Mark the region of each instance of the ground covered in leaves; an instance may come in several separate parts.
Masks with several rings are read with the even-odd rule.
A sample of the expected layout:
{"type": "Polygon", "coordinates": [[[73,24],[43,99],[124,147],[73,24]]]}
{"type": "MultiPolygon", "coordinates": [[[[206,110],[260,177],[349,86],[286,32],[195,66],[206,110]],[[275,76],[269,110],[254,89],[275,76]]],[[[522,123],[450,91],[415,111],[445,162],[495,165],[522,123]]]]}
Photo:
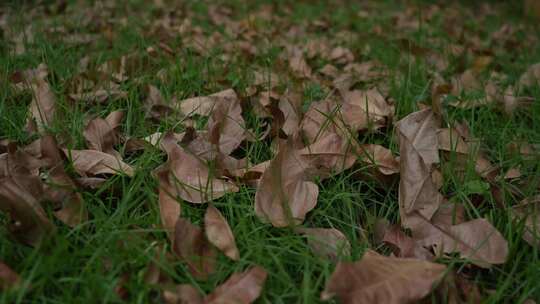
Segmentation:
{"type": "Polygon", "coordinates": [[[105,302],[154,303],[458,303],[531,303],[540,298],[540,76],[539,20],[527,15],[540,11],[534,4],[483,2],[473,4],[445,1],[437,4],[420,1],[298,1],[294,3],[189,1],[149,1],[37,1],[31,7],[15,3],[1,5],[0,184],[0,299],[5,303],[82,303],[105,302]]]}

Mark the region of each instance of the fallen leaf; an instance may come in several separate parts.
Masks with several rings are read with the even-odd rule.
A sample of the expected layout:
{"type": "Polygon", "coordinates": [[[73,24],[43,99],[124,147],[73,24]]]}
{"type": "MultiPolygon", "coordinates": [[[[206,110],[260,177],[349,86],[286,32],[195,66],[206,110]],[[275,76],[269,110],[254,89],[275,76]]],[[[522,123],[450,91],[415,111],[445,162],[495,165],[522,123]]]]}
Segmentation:
{"type": "Polygon", "coordinates": [[[175,190],[172,186],[169,181],[169,172],[164,168],[156,171],[156,176],[158,177],[159,187],[159,205],[161,222],[169,237],[169,238],[173,239],[174,232],[177,221],[181,214],[181,206],[175,195],[175,190]]]}
{"type": "Polygon", "coordinates": [[[83,198],[72,178],[64,171],[64,161],[55,139],[49,135],[40,138],[42,159],[46,160],[47,165],[43,167],[48,169],[47,187],[45,190],[47,198],[58,205],[58,209],[54,213],[57,218],[70,227],[75,227],[88,219],[88,213],[84,204],[83,198]]]}
{"type": "Polygon", "coordinates": [[[255,266],[241,273],[235,273],[225,282],[218,287],[204,299],[204,304],[226,304],[230,303],[241,304],[247,304],[252,303],[260,296],[267,277],[267,273],[261,266],[255,266]]]}
{"type": "Polygon", "coordinates": [[[522,74],[519,81],[520,85],[527,87],[531,87],[535,85],[540,85],[540,63],[538,63],[531,65],[527,70],[527,71],[522,74]]]}
{"type": "Polygon", "coordinates": [[[208,123],[209,136],[212,143],[218,145],[220,152],[226,155],[228,155],[236,149],[246,137],[246,129],[244,120],[242,116],[242,110],[238,98],[229,98],[217,103],[212,110],[210,116],[208,123]]]}
{"type": "Polygon", "coordinates": [[[70,93],[69,95],[70,99],[78,102],[93,103],[104,103],[108,100],[126,99],[128,96],[127,92],[122,90],[118,84],[111,82],[105,87],[99,87],[94,89],[90,91],[81,92],[77,93],[70,93]]]}
{"type": "Polygon", "coordinates": [[[430,223],[426,221],[420,226],[415,227],[413,231],[413,237],[422,245],[428,247],[433,247],[436,253],[449,253],[458,252],[462,257],[483,268],[489,268],[491,264],[504,264],[508,255],[508,246],[507,242],[501,234],[486,219],[476,219],[470,221],[450,226],[441,225],[430,223]]]}
{"type": "Polygon", "coordinates": [[[346,236],[340,231],[334,228],[296,228],[295,231],[307,236],[308,245],[315,254],[321,257],[336,261],[341,256],[350,256],[351,252],[351,246],[346,236]]]}
{"type": "Polygon", "coordinates": [[[368,250],[359,262],[339,262],[333,274],[327,282],[324,290],[321,295],[321,300],[329,300],[336,295],[342,303],[381,303],[388,304],[415,303],[428,295],[434,286],[445,274],[446,266],[416,259],[404,258],[395,258],[382,256],[373,251],[368,250]]]}
{"type": "MultiPolygon", "coordinates": [[[[170,145],[166,149],[168,157],[168,167],[171,173],[169,180],[172,186],[175,190],[175,194],[179,195],[183,199],[192,203],[204,203],[221,197],[230,192],[235,192],[239,190],[235,185],[227,181],[214,177],[208,166],[200,159],[193,155],[174,143],[170,145]]],[[[166,142],[164,137],[162,141],[162,145],[166,142]]]]}
{"type": "Polygon", "coordinates": [[[522,237],[526,242],[535,247],[540,248],[540,196],[536,196],[524,200],[518,204],[512,207],[511,213],[515,219],[524,223],[524,229],[522,237]]]}
{"type": "Polygon", "coordinates": [[[195,115],[208,116],[213,110],[217,102],[229,102],[237,100],[238,98],[234,90],[229,89],[206,96],[195,97],[183,100],[177,102],[180,109],[183,114],[189,117],[195,115]]]}
{"type": "Polygon", "coordinates": [[[147,112],[150,117],[154,119],[158,120],[164,117],[173,113],[173,109],[169,105],[165,103],[160,91],[153,85],[148,85],[148,95],[144,103],[147,112]]]}
{"type": "Polygon", "coordinates": [[[400,167],[401,175],[399,189],[399,203],[401,220],[404,227],[413,229],[419,220],[415,217],[417,212],[429,220],[438,209],[443,199],[432,179],[432,165],[439,162],[437,134],[437,126],[434,114],[430,109],[427,109],[410,114],[398,122],[397,126],[399,134],[400,158],[400,167]]]}
{"type": "Polygon", "coordinates": [[[163,292],[163,296],[165,303],[170,304],[203,304],[203,295],[193,286],[189,284],[180,284],[175,286],[173,290],[165,289],[163,292]]]}
{"type": "Polygon", "coordinates": [[[29,245],[35,246],[39,244],[41,240],[53,234],[55,230],[55,226],[50,222],[40,202],[43,196],[43,186],[39,177],[30,175],[29,172],[20,173],[7,177],[0,178],[0,210],[8,214],[11,222],[8,228],[15,237],[18,240],[29,245]]]}
{"type": "Polygon", "coordinates": [[[392,106],[388,104],[380,92],[376,89],[369,89],[371,90],[363,91],[357,90],[342,92],[342,96],[344,101],[342,110],[344,122],[354,131],[365,129],[372,125],[375,127],[380,127],[384,125],[385,120],[393,114],[394,110],[392,106]]]}
{"type": "Polygon", "coordinates": [[[7,265],[4,262],[0,261],[0,291],[5,290],[7,290],[11,288],[15,288],[21,283],[21,279],[20,276],[7,265]]]}
{"type": "Polygon", "coordinates": [[[240,180],[240,182],[244,182],[250,186],[257,187],[261,177],[264,172],[270,165],[270,160],[268,160],[250,167],[244,168],[240,168],[232,171],[231,173],[232,177],[240,180]]]}
{"type": "Polygon", "coordinates": [[[475,171],[481,176],[489,180],[493,179],[491,174],[496,173],[497,167],[490,162],[479,150],[478,146],[473,142],[466,142],[464,138],[455,130],[450,128],[445,128],[437,130],[437,137],[438,147],[440,150],[453,153],[454,152],[459,154],[456,156],[462,155],[461,159],[457,158],[463,168],[466,168],[468,161],[471,160],[475,162],[475,171]]]}
{"type": "Polygon", "coordinates": [[[103,152],[115,156],[119,156],[118,152],[114,150],[113,146],[119,143],[119,138],[116,129],[119,125],[124,115],[122,111],[113,111],[105,119],[99,118],[92,119],[87,125],[83,131],[83,135],[87,143],[89,149],[103,152]]]}
{"type": "Polygon", "coordinates": [[[390,225],[386,230],[383,237],[382,241],[388,244],[395,246],[398,252],[394,251],[397,257],[406,258],[413,258],[430,261],[434,260],[434,256],[430,251],[423,247],[418,243],[411,237],[405,234],[398,226],[390,225]]]}
{"type": "Polygon", "coordinates": [[[175,232],[173,244],[173,250],[188,266],[190,273],[195,277],[199,279],[205,279],[214,272],[216,261],[216,252],[209,241],[206,238],[202,230],[184,218],[178,218],[175,227],[175,232]]]}
{"type": "Polygon", "coordinates": [[[299,78],[311,78],[312,74],[311,68],[306,61],[303,55],[303,51],[299,48],[295,47],[288,50],[288,55],[289,67],[293,74],[299,78]]]}
{"type": "Polygon", "coordinates": [[[359,156],[362,162],[374,167],[377,171],[385,175],[390,175],[399,173],[400,168],[400,164],[396,157],[392,155],[392,152],[388,149],[380,145],[372,144],[364,144],[359,147],[359,156]]]}
{"type": "Polygon", "coordinates": [[[308,164],[294,147],[290,141],[286,141],[280,148],[277,154],[263,174],[256,192],[255,199],[255,212],[261,220],[272,223],[274,227],[283,227],[302,223],[307,213],[314,208],[317,202],[318,190],[317,185],[310,181],[305,171],[309,168],[308,164]]]}
{"type": "Polygon", "coordinates": [[[207,208],[204,219],[204,223],[205,231],[208,241],[222,251],[225,255],[233,260],[238,261],[239,259],[239,252],[235,242],[235,239],[232,231],[228,223],[219,210],[210,204],[207,208]]]}
{"type": "Polygon", "coordinates": [[[309,144],[313,143],[320,138],[322,138],[330,134],[346,134],[346,129],[343,122],[343,118],[340,106],[334,99],[327,99],[322,101],[312,103],[304,115],[300,126],[302,133],[306,138],[309,144]]]}
{"type": "Polygon", "coordinates": [[[125,174],[129,176],[133,176],[134,172],[133,168],[121,160],[121,159],[109,154],[100,151],[92,150],[75,150],[63,149],[63,151],[67,157],[71,160],[74,168],[80,175],[84,176],[88,174],[92,175],[105,174],[125,174]]]}
{"type": "MultiPolygon", "coordinates": [[[[56,110],[56,97],[51,89],[49,84],[45,79],[48,73],[46,65],[42,64],[37,68],[44,72],[36,73],[30,77],[27,77],[26,82],[31,88],[33,97],[30,106],[31,117],[28,122],[28,127],[35,123],[38,132],[42,132],[45,130],[45,126],[49,126],[52,122],[54,118],[56,110]]],[[[34,129],[31,126],[30,129],[34,129]]]]}
{"type": "Polygon", "coordinates": [[[283,124],[281,128],[286,135],[291,136],[297,133],[299,127],[301,116],[301,112],[299,109],[302,102],[300,94],[287,91],[281,96],[279,100],[278,105],[279,110],[283,113],[284,119],[283,124]]]}
{"type": "Polygon", "coordinates": [[[334,174],[338,174],[343,171],[352,167],[357,160],[357,156],[355,152],[355,145],[350,141],[334,133],[328,133],[329,134],[320,138],[310,145],[298,151],[299,154],[307,160],[311,165],[317,169],[319,174],[324,177],[328,177],[334,174]]]}

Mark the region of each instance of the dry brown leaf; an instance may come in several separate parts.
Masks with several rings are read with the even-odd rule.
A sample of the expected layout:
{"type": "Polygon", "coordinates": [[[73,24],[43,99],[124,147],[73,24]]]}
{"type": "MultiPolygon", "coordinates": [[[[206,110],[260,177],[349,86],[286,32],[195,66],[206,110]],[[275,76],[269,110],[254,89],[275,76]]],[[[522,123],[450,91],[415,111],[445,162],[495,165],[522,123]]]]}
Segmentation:
{"type": "MultiPolygon", "coordinates": [[[[204,203],[221,197],[227,193],[238,191],[238,188],[233,184],[227,181],[214,177],[209,168],[203,161],[190,153],[186,151],[175,143],[169,145],[165,149],[168,156],[168,167],[172,175],[169,176],[169,180],[172,186],[175,190],[175,193],[185,200],[192,203],[204,203]]],[[[162,145],[166,144],[167,135],[162,141],[162,145]]]]}
{"type": "Polygon", "coordinates": [[[308,79],[312,77],[312,72],[311,68],[306,61],[303,55],[303,51],[299,48],[292,48],[288,51],[288,55],[289,67],[290,69],[296,77],[301,78],[306,78],[308,79]]]}
{"type": "Polygon", "coordinates": [[[105,119],[99,118],[92,119],[87,125],[83,131],[83,135],[87,143],[89,149],[94,150],[101,151],[114,156],[119,156],[118,152],[114,150],[113,146],[119,143],[119,138],[116,131],[124,115],[123,111],[112,111],[105,119]]]}
{"type": "Polygon", "coordinates": [[[8,228],[15,238],[24,243],[34,246],[38,245],[42,239],[53,234],[55,230],[55,227],[49,220],[39,201],[43,198],[43,186],[39,177],[30,175],[28,171],[26,172],[20,172],[11,176],[0,178],[0,210],[8,214],[12,222],[8,228]]]}
{"type": "Polygon", "coordinates": [[[21,279],[19,275],[14,271],[6,264],[4,262],[0,261],[0,291],[5,290],[7,290],[11,288],[15,288],[21,283],[21,279]]]}
{"type": "Polygon", "coordinates": [[[158,120],[166,116],[172,114],[173,110],[169,105],[165,103],[160,91],[153,85],[148,85],[148,95],[146,99],[144,104],[147,112],[150,117],[154,119],[158,120]]]}
{"type": "Polygon", "coordinates": [[[84,176],[88,174],[92,175],[105,174],[125,174],[129,176],[133,176],[134,172],[133,168],[124,162],[119,158],[103,152],[94,150],[75,150],[63,149],[63,151],[67,157],[71,160],[74,168],[80,175],[84,176]]]}
{"type": "Polygon", "coordinates": [[[491,174],[498,168],[490,162],[483,154],[479,152],[479,149],[474,142],[466,142],[464,138],[455,130],[450,128],[446,128],[437,130],[438,148],[443,151],[450,152],[454,152],[464,155],[459,160],[464,169],[470,159],[475,161],[475,171],[481,176],[488,179],[491,179],[491,174]]]}
{"type": "Polygon", "coordinates": [[[522,74],[519,81],[520,85],[527,87],[530,87],[535,85],[538,86],[540,85],[540,63],[538,63],[531,65],[527,70],[527,71],[522,74]]]}
{"type": "Polygon", "coordinates": [[[330,134],[346,134],[346,130],[343,121],[340,105],[338,105],[334,99],[326,99],[323,101],[313,102],[303,117],[300,127],[309,144],[313,143],[320,138],[322,138],[330,134]]]}
{"type": "Polygon", "coordinates": [[[434,260],[434,256],[430,251],[423,247],[419,244],[411,237],[407,235],[397,226],[392,225],[386,228],[382,241],[394,246],[398,251],[394,251],[395,255],[402,258],[413,258],[430,261],[434,260]]]}
{"type": "Polygon", "coordinates": [[[355,90],[353,91],[342,92],[342,96],[344,101],[342,111],[343,118],[348,127],[355,131],[356,131],[368,128],[371,124],[375,127],[380,127],[384,125],[386,118],[392,116],[394,111],[393,107],[387,103],[385,99],[377,89],[371,89],[366,91],[355,90]]]}
{"type": "Polygon", "coordinates": [[[209,136],[211,143],[218,145],[220,152],[226,155],[228,155],[236,149],[246,137],[246,129],[244,120],[242,116],[242,110],[238,98],[229,98],[215,104],[215,105],[211,112],[208,124],[209,136]]]}
{"type": "Polygon", "coordinates": [[[380,145],[372,144],[365,144],[360,146],[359,150],[359,154],[361,161],[374,167],[381,173],[385,175],[390,175],[399,173],[400,167],[399,162],[390,150],[380,145]]]}
{"type": "Polygon", "coordinates": [[[28,73],[26,80],[27,84],[31,87],[33,97],[30,106],[31,117],[28,122],[29,129],[33,129],[32,125],[34,122],[38,132],[43,132],[45,127],[52,123],[56,110],[56,97],[51,89],[49,84],[45,79],[48,73],[46,65],[42,64],[37,68],[42,72],[36,73],[28,73]]]}
{"type": "Polygon", "coordinates": [[[299,110],[302,101],[301,96],[297,93],[293,93],[288,91],[280,97],[278,105],[279,110],[283,113],[284,122],[281,128],[286,135],[290,136],[297,133],[299,127],[301,116],[301,111],[299,110]]]}
{"type": "Polygon", "coordinates": [[[435,117],[433,113],[430,109],[425,109],[408,115],[397,123],[399,133],[400,161],[401,176],[399,190],[399,203],[401,220],[404,227],[413,229],[418,222],[415,214],[418,213],[429,220],[438,209],[443,199],[432,179],[432,165],[439,162],[437,136],[436,132],[437,126],[435,117]]]}
{"type": "Polygon", "coordinates": [[[253,166],[245,168],[241,168],[234,170],[230,172],[232,177],[238,179],[242,182],[244,182],[250,186],[257,187],[261,177],[264,172],[270,165],[270,160],[268,160],[253,166]]]}
{"type": "Polygon", "coordinates": [[[293,146],[291,142],[287,140],[280,148],[277,154],[263,174],[260,181],[255,197],[255,212],[260,219],[264,221],[271,222],[273,226],[278,227],[293,226],[302,223],[307,213],[314,208],[317,202],[318,193],[318,189],[317,185],[310,181],[305,171],[309,168],[307,163],[293,146]]]}
{"type": "Polygon", "coordinates": [[[208,240],[211,243],[219,249],[228,257],[235,261],[239,260],[239,252],[235,242],[234,235],[228,223],[219,210],[210,204],[207,208],[204,219],[205,232],[208,240]]]}
{"type": "Polygon", "coordinates": [[[446,266],[416,259],[384,257],[373,251],[368,250],[359,262],[340,262],[327,283],[325,289],[321,295],[321,300],[328,300],[336,295],[342,303],[373,303],[390,304],[413,303],[420,300],[429,294],[434,286],[445,274],[446,266]]]}
{"type": "Polygon", "coordinates": [[[183,114],[189,117],[195,115],[208,116],[213,110],[217,102],[229,102],[237,100],[238,98],[234,90],[229,89],[206,96],[195,97],[183,100],[177,102],[180,109],[183,114]]]}
{"type": "Polygon", "coordinates": [[[518,204],[512,207],[511,212],[515,219],[519,221],[523,221],[524,225],[524,229],[522,237],[526,242],[535,247],[540,248],[540,196],[536,196],[524,200],[518,204]]]}
{"type": "Polygon", "coordinates": [[[170,304],[203,304],[203,297],[198,289],[193,286],[189,284],[180,284],[175,286],[173,290],[165,289],[163,292],[163,296],[165,303],[170,304]]]}
{"type": "Polygon", "coordinates": [[[459,252],[462,257],[481,267],[489,268],[491,264],[504,264],[508,255],[508,245],[506,241],[499,231],[495,228],[485,219],[477,219],[451,226],[440,225],[429,223],[426,220],[420,227],[416,227],[413,231],[413,237],[422,245],[428,247],[432,246],[436,253],[448,253],[459,252]]]}
{"type": "Polygon", "coordinates": [[[191,274],[198,279],[205,279],[214,272],[216,261],[216,252],[212,245],[206,238],[202,230],[184,218],[178,218],[175,228],[175,232],[173,244],[173,251],[187,264],[191,274]]]}
{"type": "Polygon", "coordinates": [[[96,88],[90,91],[69,94],[69,97],[73,100],[78,102],[93,103],[104,103],[108,100],[126,99],[128,95],[126,91],[121,90],[119,85],[111,81],[106,87],[102,87],[96,88]]]}
{"type": "Polygon", "coordinates": [[[351,253],[351,246],[346,236],[340,231],[334,228],[298,228],[294,231],[306,235],[307,237],[308,244],[313,252],[318,256],[335,261],[341,256],[349,256],[351,253]]]}
{"type": "Polygon", "coordinates": [[[355,145],[349,141],[334,133],[328,133],[329,134],[320,138],[310,145],[298,151],[301,156],[307,159],[310,164],[317,169],[319,174],[324,177],[328,177],[334,174],[338,174],[343,171],[352,167],[356,161],[357,157],[355,151],[355,145]]]}
{"type": "Polygon", "coordinates": [[[169,181],[169,172],[164,167],[155,171],[158,178],[159,184],[159,205],[161,222],[169,237],[172,239],[174,234],[176,223],[181,214],[181,206],[177,199],[175,195],[175,189],[171,185],[169,181]]]}
{"type": "Polygon", "coordinates": [[[41,145],[41,155],[48,165],[44,166],[48,169],[48,182],[46,190],[46,194],[47,198],[58,205],[57,209],[54,213],[57,218],[70,227],[75,227],[88,219],[88,214],[81,193],[79,192],[75,183],[69,175],[64,171],[64,162],[60,151],[54,138],[51,135],[42,137],[40,141],[41,145]]]}
{"type": "Polygon", "coordinates": [[[260,296],[267,277],[267,272],[261,266],[255,266],[241,273],[235,273],[225,282],[219,286],[203,300],[205,304],[227,304],[231,303],[240,304],[247,304],[252,303],[260,296]]]}

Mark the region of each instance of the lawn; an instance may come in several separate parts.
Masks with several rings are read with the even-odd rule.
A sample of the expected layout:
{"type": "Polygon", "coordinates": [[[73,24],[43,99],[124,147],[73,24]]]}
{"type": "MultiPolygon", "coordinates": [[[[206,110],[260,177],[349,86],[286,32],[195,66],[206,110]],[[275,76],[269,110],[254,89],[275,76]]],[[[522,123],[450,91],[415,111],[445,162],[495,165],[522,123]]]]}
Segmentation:
{"type": "Polygon", "coordinates": [[[534,10],[514,1],[226,1],[64,1],[4,2],[0,7],[0,298],[3,303],[414,303],[533,303],[540,300],[540,64],[540,30],[534,10]]]}

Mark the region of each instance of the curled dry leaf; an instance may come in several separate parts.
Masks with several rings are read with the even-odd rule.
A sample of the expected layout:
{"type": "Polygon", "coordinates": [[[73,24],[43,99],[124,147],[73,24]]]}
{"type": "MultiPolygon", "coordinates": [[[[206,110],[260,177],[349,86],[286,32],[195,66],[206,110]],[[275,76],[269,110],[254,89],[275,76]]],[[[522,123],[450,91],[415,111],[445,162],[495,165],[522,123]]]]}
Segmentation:
{"type": "Polygon", "coordinates": [[[160,91],[153,85],[148,85],[148,95],[144,103],[147,113],[151,118],[156,119],[160,119],[166,116],[172,114],[173,110],[170,106],[165,103],[160,91]]]}
{"type": "Polygon", "coordinates": [[[479,151],[478,147],[474,147],[474,143],[468,142],[455,130],[450,128],[444,128],[437,131],[437,136],[438,148],[443,151],[450,152],[455,152],[463,156],[460,160],[460,162],[464,168],[465,167],[470,158],[475,161],[475,171],[481,176],[485,178],[491,179],[491,175],[497,168],[481,153],[479,151]]]}
{"type": "Polygon", "coordinates": [[[508,245],[506,241],[499,231],[495,228],[485,219],[476,219],[466,222],[449,226],[434,223],[430,223],[426,221],[420,226],[413,230],[413,237],[422,245],[426,247],[433,247],[436,253],[450,253],[457,252],[464,258],[468,259],[474,264],[485,268],[489,268],[491,264],[504,264],[508,255],[508,245]]]}
{"type": "Polygon", "coordinates": [[[260,181],[255,197],[255,212],[260,219],[264,221],[269,221],[274,227],[283,227],[302,223],[307,213],[314,208],[317,202],[318,192],[318,186],[309,180],[307,174],[308,164],[299,153],[292,145],[291,141],[286,141],[280,148],[277,154],[263,174],[260,181]]]}
{"type": "Polygon", "coordinates": [[[522,74],[520,78],[519,83],[523,86],[527,87],[531,87],[535,85],[540,85],[540,63],[538,63],[531,65],[527,70],[527,71],[522,74]]]}
{"type": "Polygon", "coordinates": [[[284,122],[281,128],[286,135],[290,136],[297,133],[299,127],[301,116],[301,112],[299,109],[301,105],[302,101],[300,94],[288,91],[279,98],[278,106],[279,110],[283,113],[284,122]]]}
{"type": "MultiPolygon", "coordinates": [[[[168,157],[168,167],[170,171],[169,181],[175,190],[175,193],[185,200],[192,203],[204,203],[221,197],[227,193],[238,191],[238,188],[233,184],[227,181],[214,177],[210,171],[209,167],[200,159],[186,151],[175,143],[171,144],[167,144],[166,150],[168,157]]],[[[169,140],[163,139],[162,145],[166,144],[169,140]]]]}
{"type": "Polygon", "coordinates": [[[270,165],[270,160],[268,160],[250,167],[237,169],[231,172],[231,176],[253,187],[257,187],[261,177],[264,172],[270,165]]]}
{"type": "Polygon", "coordinates": [[[524,229],[522,237],[526,242],[535,247],[540,248],[540,196],[536,196],[524,200],[518,204],[512,207],[511,212],[515,219],[519,221],[523,221],[524,225],[524,229]]]}
{"type": "Polygon", "coordinates": [[[124,115],[122,111],[113,111],[105,119],[99,118],[92,119],[85,128],[83,135],[87,143],[89,149],[103,152],[115,156],[119,156],[118,152],[114,150],[113,146],[119,143],[119,138],[116,129],[119,125],[124,115]]]}
{"type": "Polygon", "coordinates": [[[442,195],[438,191],[437,187],[432,179],[432,165],[439,161],[437,146],[438,145],[436,132],[437,126],[433,112],[429,109],[427,109],[410,114],[398,122],[400,154],[400,167],[401,175],[399,189],[399,203],[401,220],[404,227],[412,229],[419,221],[415,214],[418,213],[429,220],[437,210],[443,199],[442,195]]]}
{"type": "Polygon", "coordinates": [[[328,300],[336,295],[342,303],[378,303],[391,304],[414,303],[427,296],[438,281],[442,279],[446,269],[444,265],[429,262],[416,259],[404,258],[395,258],[382,256],[373,251],[368,250],[359,262],[340,262],[327,283],[325,288],[321,295],[321,300],[328,300]]]}
{"type": "Polygon", "coordinates": [[[104,103],[108,100],[113,100],[124,99],[128,97],[127,92],[122,90],[118,84],[110,81],[107,85],[101,86],[93,89],[89,91],[73,93],[69,94],[70,99],[78,102],[93,103],[104,103]]]}
{"type": "Polygon", "coordinates": [[[242,116],[242,109],[239,100],[236,98],[224,99],[223,101],[216,103],[210,115],[208,123],[209,137],[211,142],[219,147],[219,151],[224,154],[228,155],[235,150],[246,137],[246,129],[244,120],[242,116]]]}
{"type": "Polygon", "coordinates": [[[380,145],[372,144],[364,144],[359,147],[361,161],[369,165],[374,167],[379,172],[385,175],[390,175],[399,173],[400,167],[399,162],[390,150],[380,145]]]}
{"type": "Polygon", "coordinates": [[[396,256],[403,258],[416,258],[418,259],[432,261],[434,258],[433,254],[428,250],[419,244],[411,237],[407,235],[397,226],[392,225],[386,228],[382,241],[393,246],[398,250],[393,252],[397,255],[396,256]]]}
{"type": "Polygon", "coordinates": [[[238,98],[234,90],[229,89],[206,96],[195,97],[183,100],[178,102],[178,104],[182,113],[187,116],[190,117],[194,115],[208,116],[213,110],[215,105],[219,102],[227,102],[237,100],[238,98]]]}
{"type": "Polygon", "coordinates": [[[346,129],[344,125],[340,105],[333,99],[325,99],[327,100],[312,103],[303,117],[300,127],[309,144],[313,143],[320,138],[322,138],[330,134],[346,134],[346,129]]]}
{"type": "Polygon", "coordinates": [[[7,265],[4,262],[0,261],[0,291],[5,290],[16,287],[20,284],[21,280],[20,276],[7,265]]]}
{"type": "Polygon", "coordinates": [[[43,186],[39,177],[30,175],[28,171],[26,174],[20,172],[11,176],[0,178],[0,210],[8,214],[12,224],[8,228],[15,238],[24,243],[35,246],[41,242],[41,240],[50,235],[55,231],[55,227],[49,220],[45,212],[40,203],[43,196],[43,186]]]}
{"type": "Polygon", "coordinates": [[[170,304],[203,304],[203,297],[198,289],[193,286],[189,284],[179,284],[174,287],[174,289],[165,289],[163,292],[163,296],[165,303],[170,304]]]}
{"type": "Polygon", "coordinates": [[[334,133],[328,133],[328,134],[320,138],[310,145],[300,150],[298,153],[308,161],[312,166],[316,168],[323,177],[328,177],[334,174],[337,174],[352,167],[356,161],[357,157],[355,151],[354,143],[334,133]]]}
{"type": "Polygon", "coordinates": [[[58,205],[58,209],[54,213],[56,217],[68,226],[73,227],[87,220],[88,214],[82,196],[79,192],[75,183],[69,175],[64,171],[64,162],[60,151],[55,140],[52,136],[48,135],[41,138],[41,155],[47,164],[45,166],[48,170],[46,194],[47,198],[58,205]]]}
{"type": "Polygon", "coordinates": [[[230,303],[241,304],[247,304],[252,303],[260,296],[267,277],[267,272],[261,266],[255,266],[241,273],[235,273],[225,282],[219,286],[203,300],[205,304],[226,304],[230,303]]]}
{"type": "Polygon", "coordinates": [[[342,109],[344,121],[351,130],[356,131],[368,128],[370,124],[374,127],[380,127],[384,125],[385,119],[393,114],[394,110],[392,106],[387,103],[385,99],[377,89],[371,89],[366,91],[354,90],[341,93],[344,101],[342,109]]]}
{"type": "Polygon", "coordinates": [[[169,173],[167,169],[161,168],[156,171],[159,183],[159,206],[160,212],[161,222],[169,237],[172,239],[174,234],[176,223],[178,219],[181,214],[181,206],[177,199],[175,195],[175,189],[171,185],[169,181],[169,173]]]}
{"type": "Polygon", "coordinates": [[[205,279],[214,272],[216,261],[216,251],[208,241],[205,236],[202,230],[184,218],[178,218],[175,227],[175,232],[173,244],[173,251],[187,264],[191,274],[198,279],[205,279]]]}
{"type": "Polygon", "coordinates": [[[205,232],[208,240],[211,243],[219,249],[228,257],[235,261],[239,260],[239,252],[235,242],[235,239],[232,231],[228,223],[219,210],[210,204],[207,208],[204,219],[205,232]]]}
{"type": "MultiPolygon", "coordinates": [[[[33,97],[30,106],[31,117],[28,122],[28,126],[35,124],[37,131],[42,132],[44,131],[44,127],[50,125],[53,121],[56,110],[56,97],[51,89],[49,84],[46,79],[48,73],[46,65],[42,64],[37,69],[41,72],[27,73],[25,80],[30,87],[31,88],[33,97]]],[[[34,129],[31,126],[30,129],[34,129]]]]}
{"type": "Polygon", "coordinates": [[[307,236],[307,241],[309,246],[316,255],[335,261],[341,256],[349,256],[351,253],[351,246],[346,236],[340,231],[334,228],[297,228],[296,231],[307,236]]]}
{"type": "Polygon", "coordinates": [[[308,78],[308,79],[312,77],[312,72],[311,68],[305,60],[303,55],[303,51],[299,48],[291,48],[288,52],[289,67],[293,74],[299,78],[308,78]]]}
{"type": "Polygon", "coordinates": [[[92,150],[75,150],[63,149],[63,151],[71,162],[76,172],[83,176],[90,174],[90,175],[107,174],[125,174],[129,176],[133,176],[134,172],[133,168],[121,160],[121,159],[109,154],[100,151],[92,150]]]}

